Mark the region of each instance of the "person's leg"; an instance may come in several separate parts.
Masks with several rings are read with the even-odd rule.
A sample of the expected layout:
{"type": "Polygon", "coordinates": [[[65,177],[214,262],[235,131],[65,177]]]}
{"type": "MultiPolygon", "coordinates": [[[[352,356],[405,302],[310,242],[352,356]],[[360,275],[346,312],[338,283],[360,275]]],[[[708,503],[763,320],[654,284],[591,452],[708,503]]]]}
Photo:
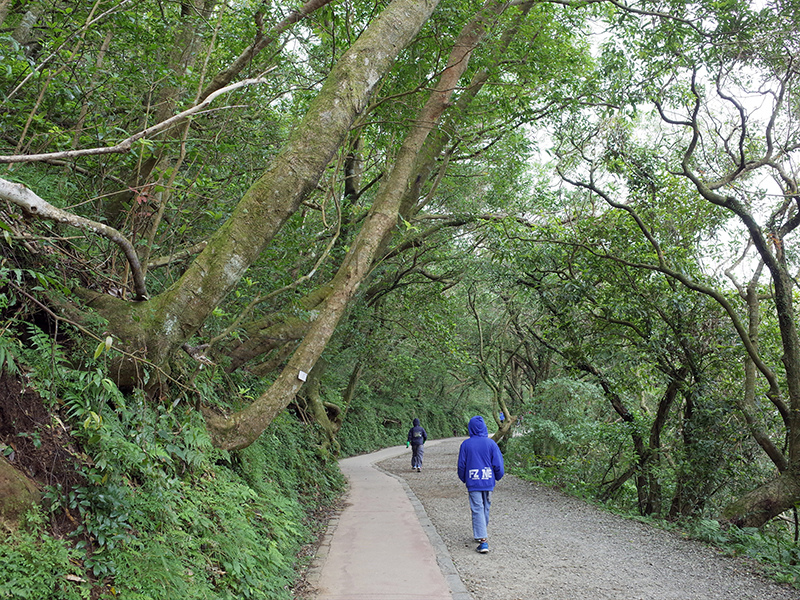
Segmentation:
{"type": "Polygon", "coordinates": [[[421,447],[415,444],[412,444],[411,449],[412,447],[412,454],[411,463],[412,469],[416,469],[420,464],[419,453],[419,448],[421,447]]]}
{"type": "Polygon", "coordinates": [[[483,492],[479,491],[469,491],[469,500],[471,513],[474,539],[479,540],[484,540],[487,535],[485,510],[483,505],[484,497],[483,492]]]}
{"type": "Polygon", "coordinates": [[[423,446],[422,444],[418,446],[418,450],[417,465],[418,470],[422,470],[421,469],[423,463],[424,449],[424,444],[423,446]]]}
{"type": "Polygon", "coordinates": [[[483,506],[484,512],[485,526],[488,536],[488,526],[489,522],[491,501],[492,495],[492,491],[486,491],[482,492],[483,496],[483,506]]]}

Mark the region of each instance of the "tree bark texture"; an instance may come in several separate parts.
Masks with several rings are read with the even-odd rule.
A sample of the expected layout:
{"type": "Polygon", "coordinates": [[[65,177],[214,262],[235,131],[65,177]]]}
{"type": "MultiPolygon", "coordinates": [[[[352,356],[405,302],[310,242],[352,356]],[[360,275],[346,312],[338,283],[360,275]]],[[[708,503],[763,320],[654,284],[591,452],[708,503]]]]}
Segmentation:
{"type": "Polygon", "coordinates": [[[746,494],[726,508],[723,513],[723,518],[735,525],[741,527],[760,527],[776,516],[795,507],[800,496],[800,474],[795,470],[783,472],[774,479],[746,494]]]}

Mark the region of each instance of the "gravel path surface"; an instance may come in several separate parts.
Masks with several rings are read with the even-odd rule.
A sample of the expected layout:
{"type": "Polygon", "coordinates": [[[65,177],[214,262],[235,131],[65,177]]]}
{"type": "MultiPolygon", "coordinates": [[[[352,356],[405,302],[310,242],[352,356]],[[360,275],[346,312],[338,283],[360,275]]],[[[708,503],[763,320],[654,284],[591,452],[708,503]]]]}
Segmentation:
{"type": "Polygon", "coordinates": [[[422,473],[410,472],[410,452],[377,464],[379,468],[406,481],[422,505],[442,540],[463,582],[474,600],[526,600],[540,598],[551,600],[800,600],[800,590],[770,582],[758,576],[746,562],[723,556],[705,545],[610,514],[553,490],[507,475],[498,485],[493,496],[489,534],[490,554],[475,553],[465,486],[456,477],[456,464],[460,439],[452,439],[426,448],[422,473]]]}

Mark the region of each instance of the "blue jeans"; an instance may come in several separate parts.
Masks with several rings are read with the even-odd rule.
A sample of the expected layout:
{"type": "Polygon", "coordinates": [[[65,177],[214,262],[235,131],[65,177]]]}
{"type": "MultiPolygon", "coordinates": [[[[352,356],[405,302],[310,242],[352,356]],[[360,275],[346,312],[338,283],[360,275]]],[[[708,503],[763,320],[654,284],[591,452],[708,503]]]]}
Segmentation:
{"type": "Polygon", "coordinates": [[[423,459],[424,452],[424,448],[422,444],[417,445],[412,443],[411,447],[412,451],[411,464],[412,468],[421,468],[423,459]]]}
{"type": "Polygon", "coordinates": [[[473,533],[475,539],[482,539],[487,537],[492,491],[469,491],[469,501],[472,517],[473,533]]]}

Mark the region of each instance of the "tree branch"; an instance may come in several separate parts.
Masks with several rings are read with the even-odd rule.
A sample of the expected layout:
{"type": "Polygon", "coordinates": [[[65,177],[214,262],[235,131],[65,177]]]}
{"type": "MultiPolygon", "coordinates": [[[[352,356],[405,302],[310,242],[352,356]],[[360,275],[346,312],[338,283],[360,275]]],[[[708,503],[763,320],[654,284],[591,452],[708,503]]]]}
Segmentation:
{"type": "Polygon", "coordinates": [[[218,90],[208,96],[205,100],[186,110],[123,140],[114,146],[97,148],[75,150],[29,155],[16,155],[0,156],[0,163],[21,163],[47,161],[55,159],[69,159],[86,156],[92,156],[119,153],[126,153],[130,151],[134,142],[146,138],[164,130],[192,115],[199,113],[220,95],[231,92],[244,86],[266,82],[263,76],[267,71],[258,78],[244,80],[218,90]]]}
{"type": "Polygon", "coordinates": [[[143,301],[148,299],[143,273],[138,256],[131,242],[113,227],[72,214],[53,206],[22,184],[0,179],[0,198],[7,200],[23,209],[29,215],[58,222],[97,233],[120,247],[128,260],[134,281],[134,287],[136,295],[135,300],[143,301]]]}

